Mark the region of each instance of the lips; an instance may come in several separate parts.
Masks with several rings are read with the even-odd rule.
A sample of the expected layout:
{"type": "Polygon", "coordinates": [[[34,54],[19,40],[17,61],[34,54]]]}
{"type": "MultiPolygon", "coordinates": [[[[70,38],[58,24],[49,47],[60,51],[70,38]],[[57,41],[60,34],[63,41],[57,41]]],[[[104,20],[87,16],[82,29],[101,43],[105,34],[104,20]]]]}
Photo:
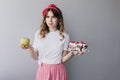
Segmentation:
{"type": "Polygon", "coordinates": [[[48,25],[53,25],[53,23],[48,23],[48,25]]]}

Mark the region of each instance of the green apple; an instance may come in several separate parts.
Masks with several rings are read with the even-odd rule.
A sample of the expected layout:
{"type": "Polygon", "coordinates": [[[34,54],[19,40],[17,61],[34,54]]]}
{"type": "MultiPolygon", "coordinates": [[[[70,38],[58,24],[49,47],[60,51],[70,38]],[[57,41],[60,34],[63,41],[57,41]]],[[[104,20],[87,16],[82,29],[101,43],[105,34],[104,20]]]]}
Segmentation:
{"type": "Polygon", "coordinates": [[[30,42],[30,39],[26,37],[22,37],[24,38],[21,38],[20,43],[20,45],[25,46],[29,46],[30,42]]]}

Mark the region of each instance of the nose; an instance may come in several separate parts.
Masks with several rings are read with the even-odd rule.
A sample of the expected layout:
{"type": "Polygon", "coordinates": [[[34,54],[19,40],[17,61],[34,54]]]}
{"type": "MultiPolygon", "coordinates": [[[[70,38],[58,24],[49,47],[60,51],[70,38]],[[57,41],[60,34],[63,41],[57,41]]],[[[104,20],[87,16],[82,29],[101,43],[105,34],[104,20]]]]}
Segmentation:
{"type": "Polygon", "coordinates": [[[52,22],[52,18],[49,18],[49,21],[52,22]]]}

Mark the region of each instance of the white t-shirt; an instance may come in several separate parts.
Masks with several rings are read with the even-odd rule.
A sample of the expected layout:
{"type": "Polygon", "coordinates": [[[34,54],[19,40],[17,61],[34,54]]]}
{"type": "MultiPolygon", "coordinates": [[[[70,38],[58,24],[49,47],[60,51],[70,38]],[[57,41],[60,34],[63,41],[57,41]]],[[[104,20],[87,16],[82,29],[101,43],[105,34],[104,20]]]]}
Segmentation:
{"type": "Polygon", "coordinates": [[[61,37],[59,33],[59,30],[55,30],[57,31],[50,32],[47,34],[46,34],[45,38],[40,38],[39,35],[39,31],[36,31],[34,40],[33,45],[33,47],[37,49],[39,53],[38,64],[44,63],[49,64],[57,64],[61,63],[62,53],[63,50],[67,50],[67,49],[70,39],[68,34],[64,33],[65,38],[63,38],[65,39],[61,41],[60,39],[61,37]]]}

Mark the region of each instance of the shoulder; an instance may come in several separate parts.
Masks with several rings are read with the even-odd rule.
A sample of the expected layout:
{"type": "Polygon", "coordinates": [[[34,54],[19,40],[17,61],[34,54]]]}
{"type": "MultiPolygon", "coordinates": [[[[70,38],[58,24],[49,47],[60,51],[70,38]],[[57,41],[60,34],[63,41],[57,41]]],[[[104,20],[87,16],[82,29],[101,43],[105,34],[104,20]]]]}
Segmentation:
{"type": "Polygon", "coordinates": [[[65,38],[65,39],[69,39],[70,37],[68,33],[64,32],[63,33],[63,34],[65,38]]]}
{"type": "Polygon", "coordinates": [[[40,29],[37,29],[35,32],[35,34],[38,34],[40,31],[40,29]]]}
{"type": "Polygon", "coordinates": [[[69,34],[65,32],[63,32],[63,35],[66,36],[64,37],[69,36],[69,34]]]}
{"type": "Polygon", "coordinates": [[[40,29],[38,29],[39,30],[36,30],[34,35],[36,35],[34,36],[38,38],[39,37],[40,29]]]}

